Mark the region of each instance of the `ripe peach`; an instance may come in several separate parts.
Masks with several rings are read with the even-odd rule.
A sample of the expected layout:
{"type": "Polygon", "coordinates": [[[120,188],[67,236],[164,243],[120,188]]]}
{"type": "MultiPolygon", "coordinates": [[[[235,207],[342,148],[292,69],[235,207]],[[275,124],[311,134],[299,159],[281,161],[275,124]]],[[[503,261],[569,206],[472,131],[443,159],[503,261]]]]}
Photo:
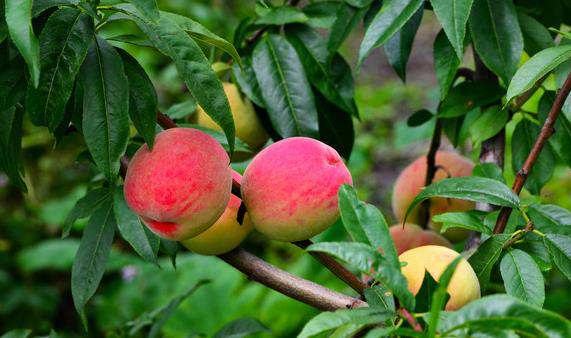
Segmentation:
{"type": "Polygon", "coordinates": [[[342,184],[352,184],[351,175],[338,153],[331,147],[319,141],[304,137],[292,137],[280,141],[271,145],[259,153],[248,166],[244,174],[241,193],[250,217],[256,229],[271,239],[289,242],[306,240],[320,233],[336,221],[339,216],[337,192],[342,184]]]}
{"type": "Polygon", "coordinates": [[[424,230],[418,225],[410,223],[406,223],[403,228],[403,224],[398,224],[391,226],[389,230],[397,251],[398,255],[408,250],[418,247],[428,245],[437,245],[452,248],[452,244],[445,238],[431,230],[424,230]]]}
{"type": "MultiPolygon", "coordinates": [[[[183,246],[196,253],[204,255],[219,255],[228,252],[241,244],[241,243],[253,229],[247,212],[242,225],[237,222],[237,214],[241,201],[238,197],[232,195],[228,204],[222,216],[209,228],[197,236],[181,242],[183,246]]],[[[240,182],[242,177],[234,170],[232,174],[234,179],[240,182]]]]}
{"type": "MultiPolygon", "coordinates": [[[[413,200],[421,191],[425,184],[427,162],[426,155],[416,160],[404,169],[397,179],[393,188],[392,203],[392,209],[398,221],[402,222],[408,207],[413,200]]],[[[439,151],[436,155],[436,164],[439,168],[437,170],[433,181],[434,182],[450,177],[470,176],[473,168],[473,163],[469,160],[453,152],[443,151],[439,151]]],[[[441,213],[456,211],[466,211],[474,208],[474,202],[455,199],[437,198],[432,198],[430,204],[430,218],[441,213]]],[[[443,235],[451,241],[459,241],[464,239],[468,236],[468,231],[463,229],[456,228],[447,230],[443,235]]],[[[420,224],[420,206],[413,210],[407,219],[408,222],[420,224]]],[[[438,223],[431,223],[430,226],[437,231],[441,228],[442,224],[438,223]]]]}
{"type": "MultiPolygon", "coordinates": [[[[257,150],[265,144],[268,139],[268,135],[264,129],[255,111],[251,102],[246,98],[242,98],[237,87],[231,83],[223,82],[224,90],[228,99],[235,125],[237,137],[249,145],[253,150],[257,150]]],[[[197,121],[199,125],[216,130],[222,130],[205,112],[200,106],[197,110],[197,121]]],[[[249,158],[243,153],[236,153],[234,157],[243,160],[249,158]]]]}
{"type": "MultiPolygon", "coordinates": [[[[415,248],[407,251],[399,256],[399,260],[408,264],[400,269],[408,281],[408,290],[415,295],[420,291],[426,271],[431,275],[434,280],[439,281],[441,275],[450,263],[460,254],[449,248],[441,246],[428,245],[415,248]]],[[[458,309],[481,296],[479,281],[473,269],[470,265],[467,260],[463,259],[458,264],[447,289],[450,297],[445,307],[446,311],[453,311],[458,309]]]]}
{"type": "Polygon", "coordinates": [[[214,138],[199,130],[188,128],[175,128],[166,130],[157,135],[152,152],[145,144],[140,148],[131,160],[125,180],[125,197],[129,206],[151,230],[162,237],[175,240],[186,239],[197,235],[211,226],[222,214],[230,198],[232,176],[228,156],[222,147],[214,138]]]}

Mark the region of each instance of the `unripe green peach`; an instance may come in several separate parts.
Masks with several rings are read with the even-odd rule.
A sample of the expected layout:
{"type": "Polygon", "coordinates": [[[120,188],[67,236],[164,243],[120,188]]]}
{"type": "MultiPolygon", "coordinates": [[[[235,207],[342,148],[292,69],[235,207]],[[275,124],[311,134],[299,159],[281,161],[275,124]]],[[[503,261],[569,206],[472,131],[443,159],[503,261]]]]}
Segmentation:
{"type": "MultiPolygon", "coordinates": [[[[235,125],[236,135],[238,138],[248,144],[253,150],[257,150],[265,144],[269,138],[258,117],[251,102],[246,98],[242,98],[237,87],[231,83],[224,82],[223,85],[228,100],[235,125]]],[[[199,125],[216,130],[222,130],[206,113],[200,106],[197,110],[197,121],[199,125]]],[[[235,153],[234,159],[243,160],[249,158],[243,153],[235,153]]]]}
{"type": "MultiPolygon", "coordinates": [[[[427,159],[425,155],[416,160],[404,169],[397,179],[393,188],[392,203],[392,209],[398,221],[402,222],[409,206],[416,196],[420,193],[424,186],[426,178],[427,159]]],[[[433,182],[434,182],[450,177],[470,176],[473,168],[473,163],[469,160],[453,152],[443,151],[439,151],[436,155],[436,162],[437,170],[433,182]]],[[[457,211],[466,211],[474,208],[474,202],[456,199],[440,198],[432,198],[430,201],[430,218],[441,213],[457,211]]],[[[445,231],[444,236],[453,242],[462,240],[466,238],[468,234],[467,230],[457,228],[453,228],[445,231]]],[[[411,213],[407,219],[407,222],[419,224],[421,222],[420,215],[421,206],[417,206],[411,213]]],[[[437,231],[441,228],[442,224],[431,222],[430,226],[437,231]]]]}
{"type": "Polygon", "coordinates": [[[336,150],[320,141],[305,137],[291,137],[273,144],[261,151],[248,166],[243,177],[241,193],[249,215],[256,229],[271,239],[289,242],[305,240],[317,235],[335,222],[339,217],[337,193],[342,184],[352,184],[351,175],[336,150]]]}
{"type": "Polygon", "coordinates": [[[172,128],[157,134],[152,152],[144,144],[132,158],[126,175],[124,191],[126,200],[129,206],[153,232],[164,238],[175,240],[183,240],[197,235],[210,227],[222,214],[230,199],[232,179],[228,156],[222,147],[214,138],[199,130],[188,128],[172,128]]]}
{"type": "MultiPolygon", "coordinates": [[[[441,275],[451,262],[459,256],[459,253],[449,248],[441,246],[428,245],[415,248],[407,251],[399,256],[399,261],[408,263],[400,269],[407,280],[409,291],[415,295],[420,291],[426,270],[435,281],[439,281],[441,275]]],[[[451,279],[447,289],[450,297],[445,307],[446,311],[451,311],[459,309],[466,304],[481,297],[479,281],[473,269],[466,259],[461,259],[451,279]]]]}
{"type": "Polygon", "coordinates": [[[445,238],[431,230],[424,230],[418,225],[410,223],[406,223],[403,227],[402,223],[391,226],[389,230],[397,251],[399,255],[406,251],[417,247],[429,245],[437,245],[452,248],[452,244],[445,238]]]}
{"type": "MultiPolygon", "coordinates": [[[[181,242],[183,246],[196,253],[204,255],[219,255],[230,251],[240,245],[241,243],[253,229],[247,212],[242,225],[237,222],[237,214],[241,201],[238,197],[232,195],[228,204],[223,214],[212,226],[202,233],[196,236],[181,242]]],[[[241,181],[241,176],[237,172],[233,171],[233,178],[239,182],[241,181]]]]}

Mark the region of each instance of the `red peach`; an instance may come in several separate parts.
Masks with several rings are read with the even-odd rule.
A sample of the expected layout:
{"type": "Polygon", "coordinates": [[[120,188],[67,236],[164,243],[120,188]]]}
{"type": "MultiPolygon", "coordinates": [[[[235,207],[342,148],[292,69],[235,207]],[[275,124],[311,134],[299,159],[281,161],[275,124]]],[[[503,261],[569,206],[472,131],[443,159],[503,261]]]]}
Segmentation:
{"type": "Polygon", "coordinates": [[[180,240],[196,236],[211,226],[222,214],[230,198],[232,177],[228,156],[222,147],[214,138],[199,130],[187,128],[172,128],[164,131],[157,135],[154,147],[151,152],[145,144],[137,151],[130,163],[125,180],[125,197],[129,206],[153,232],[164,238],[180,240]]]}
{"type": "MultiPolygon", "coordinates": [[[[237,222],[237,214],[241,201],[238,197],[232,195],[228,204],[223,214],[212,226],[202,233],[192,238],[182,241],[183,246],[196,253],[204,255],[219,255],[230,251],[240,245],[241,243],[253,229],[253,227],[247,212],[242,225],[237,222]]],[[[241,183],[242,176],[233,170],[233,178],[241,183]]]]}
{"type": "Polygon", "coordinates": [[[336,221],[339,217],[337,193],[342,184],[352,184],[351,174],[335,149],[319,141],[304,137],[291,137],[273,144],[261,151],[248,166],[244,175],[241,193],[249,215],[256,229],[271,239],[289,242],[306,240],[320,233],[336,221]]]}
{"type": "MultiPolygon", "coordinates": [[[[425,184],[427,161],[425,155],[416,160],[404,169],[397,179],[393,188],[392,203],[392,209],[398,221],[402,222],[408,207],[413,200],[421,191],[425,184]]],[[[443,151],[439,151],[436,155],[436,165],[439,167],[436,172],[433,182],[434,182],[450,177],[470,176],[473,168],[473,163],[469,160],[453,152],[443,151]]],[[[441,213],[456,211],[466,211],[474,208],[474,203],[469,201],[455,199],[437,198],[432,198],[430,204],[430,218],[441,213]]],[[[456,228],[447,230],[444,234],[449,240],[457,241],[467,238],[468,231],[456,228]]],[[[420,207],[416,207],[406,220],[412,223],[420,223],[420,207]]],[[[442,224],[429,224],[433,229],[438,230],[441,228],[442,224]]]]}
{"type": "Polygon", "coordinates": [[[402,224],[398,224],[391,226],[389,230],[397,251],[399,255],[406,251],[420,246],[431,245],[437,245],[452,248],[452,244],[445,238],[433,231],[429,230],[424,230],[416,224],[407,223],[403,226],[402,224]]]}

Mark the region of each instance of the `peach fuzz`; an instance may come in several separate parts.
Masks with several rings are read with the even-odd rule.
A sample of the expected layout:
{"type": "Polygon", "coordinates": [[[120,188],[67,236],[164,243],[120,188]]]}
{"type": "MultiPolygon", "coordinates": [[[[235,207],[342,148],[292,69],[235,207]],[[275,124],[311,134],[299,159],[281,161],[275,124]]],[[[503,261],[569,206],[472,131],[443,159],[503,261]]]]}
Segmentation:
{"type": "Polygon", "coordinates": [[[230,199],[232,176],[228,156],[222,147],[214,138],[199,130],[188,128],[174,128],[163,131],[156,136],[154,148],[150,151],[145,143],[132,158],[126,175],[124,193],[129,206],[153,232],[164,238],[175,240],[181,240],[196,236],[211,226],[222,214],[230,199]]]}
{"type": "MultiPolygon", "coordinates": [[[[426,271],[437,281],[439,280],[441,275],[448,266],[460,254],[453,250],[442,246],[436,246],[430,245],[415,248],[407,251],[399,256],[399,260],[408,264],[400,269],[407,280],[409,291],[415,295],[420,291],[426,271]]],[[[479,281],[473,269],[466,259],[462,259],[458,265],[447,288],[450,298],[445,306],[445,310],[450,311],[459,309],[466,304],[481,297],[479,281]]]]}
{"type": "Polygon", "coordinates": [[[289,242],[306,240],[320,233],[336,221],[339,216],[337,192],[342,184],[352,184],[351,174],[335,149],[317,140],[304,137],[291,137],[273,144],[261,151],[248,166],[243,177],[241,194],[255,229],[271,239],[289,242]]]}
{"type": "Polygon", "coordinates": [[[402,224],[397,224],[390,227],[389,231],[396,248],[398,255],[406,251],[417,247],[429,245],[437,245],[452,248],[452,244],[445,238],[431,230],[424,230],[416,224],[407,223],[403,226],[402,224]]]}
{"type": "MultiPolygon", "coordinates": [[[[232,195],[228,204],[222,216],[208,229],[199,235],[181,242],[181,244],[193,252],[204,255],[219,255],[230,251],[240,245],[241,243],[253,229],[253,227],[247,212],[242,225],[237,222],[237,214],[241,201],[238,197],[232,195]]],[[[241,183],[241,175],[234,171],[232,172],[233,178],[241,183]]]]}
{"type": "MultiPolygon", "coordinates": [[[[426,156],[422,156],[406,167],[396,180],[393,190],[392,199],[392,209],[398,221],[402,222],[408,207],[413,200],[421,191],[425,184],[427,163],[426,156]]],[[[439,151],[436,155],[436,165],[439,167],[436,172],[433,182],[434,182],[450,177],[470,176],[474,165],[471,161],[453,152],[443,151],[439,151]]],[[[474,208],[474,202],[455,199],[437,198],[432,198],[430,205],[430,218],[441,213],[456,211],[466,211],[474,208]]],[[[467,230],[454,228],[447,230],[443,235],[451,241],[459,241],[465,239],[468,234],[467,230]]],[[[420,217],[420,206],[413,210],[407,219],[407,222],[419,224],[421,222],[420,217]]],[[[438,223],[434,224],[429,224],[433,229],[438,231],[442,225],[438,223]]]]}

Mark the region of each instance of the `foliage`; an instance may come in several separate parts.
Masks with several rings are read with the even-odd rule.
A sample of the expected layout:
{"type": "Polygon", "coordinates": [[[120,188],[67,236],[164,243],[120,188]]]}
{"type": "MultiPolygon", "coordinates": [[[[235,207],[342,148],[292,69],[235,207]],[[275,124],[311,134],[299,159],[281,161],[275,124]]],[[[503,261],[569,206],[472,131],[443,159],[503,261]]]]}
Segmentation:
{"type": "MultiPolygon", "coordinates": [[[[16,242],[17,258],[1,255],[0,292],[3,296],[0,316],[13,315],[14,322],[0,325],[3,330],[20,328],[28,308],[36,309],[38,318],[58,318],[57,329],[74,336],[95,330],[95,335],[180,335],[188,317],[197,325],[189,334],[237,337],[250,335],[349,336],[450,336],[461,335],[570,337],[571,321],[556,313],[549,281],[571,277],[571,212],[542,195],[571,164],[571,100],[564,94],[571,68],[569,1],[557,0],[538,2],[519,0],[347,0],[271,2],[224,4],[242,17],[224,17],[219,1],[188,3],[184,1],[0,0],[0,171],[0,197],[17,196],[18,210],[3,222],[0,234],[16,242]],[[145,142],[152,149],[155,135],[166,126],[157,123],[157,112],[163,111],[182,127],[195,127],[192,114],[199,104],[222,130],[208,130],[228,151],[253,152],[236,134],[236,127],[221,81],[233,81],[250,101],[272,140],[298,136],[317,138],[335,148],[354,167],[366,172],[371,150],[389,138],[367,130],[367,123],[382,115],[376,102],[369,107],[362,105],[365,89],[355,84],[355,75],[364,73],[379,47],[383,47],[389,64],[403,82],[411,77],[407,67],[419,31],[429,15],[442,27],[433,42],[433,61],[438,95],[434,105],[413,103],[406,124],[394,144],[402,145],[443,133],[453,147],[483,154],[495,139],[506,139],[506,168],[486,162],[476,166],[472,176],[445,179],[427,186],[411,203],[408,212],[433,197],[462,199],[513,210],[501,232],[499,211],[473,211],[439,214],[431,220],[443,223],[442,232],[450,228],[466,228],[481,238],[481,244],[465,253],[477,275],[484,297],[455,312],[442,311],[448,296],[446,290],[458,260],[451,263],[437,282],[428,273],[416,298],[408,289],[384,213],[360,199],[364,192],[345,185],[339,191],[340,220],[305,250],[335,257],[372,282],[363,294],[370,308],[321,312],[308,321],[316,312],[257,285],[250,285],[237,271],[223,269],[220,261],[179,252],[179,244],[159,238],[145,227],[124,201],[121,173],[127,159],[145,142]],[[48,157],[69,167],[54,205],[34,205],[38,195],[38,176],[51,174],[42,170],[48,157]],[[549,123],[558,106],[563,109],[529,172],[519,172],[529,164],[544,124],[549,123]],[[365,33],[351,56],[344,49],[362,24],[365,33]],[[524,195],[509,188],[518,175],[526,179],[524,195]],[[36,142],[53,145],[53,154],[28,149],[36,142]],[[39,221],[53,225],[45,235],[32,231],[39,221]],[[271,313],[292,313],[274,322],[271,313]],[[470,48],[474,54],[475,68],[465,55],[470,48]],[[207,302],[220,313],[200,309],[207,302]],[[61,300],[56,285],[66,285],[61,300]],[[213,278],[212,284],[201,283],[202,278],[213,278]],[[64,240],[49,239],[60,232],[64,240]],[[65,322],[56,314],[63,308],[65,322]],[[192,17],[183,9],[191,5],[192,17]],[[216,292],[226,296],[212,300],[216,292]],[[78,316],[68,313],[73,306],[78,316]],[[19,284],[19,278],[33,282],[19,284]]],[[[271,251],[257,235],[246,245],[275,264],[302,253],[274,243],[271,251]]],[[[329,280],[315,262],[297,256],[292,268],[304,276],[329,287],[342,288],[340,282],[329,280]]],[[[49,320],[41,320],[33,330],[40,335],[54,328],[49,320]]],[[[5,337],[28,337],[30,330],[12,330],[5,337]]],[[[386,101],[396,101],[394,91],[386,101]]]]}

